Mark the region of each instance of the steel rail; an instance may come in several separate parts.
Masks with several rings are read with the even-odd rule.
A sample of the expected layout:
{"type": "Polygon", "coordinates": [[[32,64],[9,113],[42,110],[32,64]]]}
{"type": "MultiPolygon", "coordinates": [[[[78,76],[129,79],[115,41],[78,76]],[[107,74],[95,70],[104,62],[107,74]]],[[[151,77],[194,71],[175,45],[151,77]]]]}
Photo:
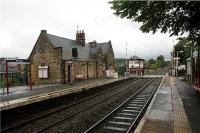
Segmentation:
{"type": "Polygon", "coordinates": [[[95,127],[97,127],[99,125],[110,116],[124,105],[128,102],[126,101],[128,101],[134,97],[138,94],[152,82],[155,78],[154,78],[146,84],[138,90],[125,101],[112,111],[107,115],[101,119],[101,120],[96,123],[91,127],[84,132],[84,133],[88,133],[95,129],[95,127]]]}
{"type": "Polygon", "coordinates": [[[14,124],[3,129],[1,129],[1,132],[3,132],[1,133],[6,132],[13,129],[17,127],[19,127],[28,123],[30,123],[34,121],[47,116],[52,114],[63,110],[76,105],[86,101],[94,98],[95,97],[99,96],[112,91],[126,84],[128,84],[132,82],[135,82],[139,79],[135,78],[137,79],[130,79],[130,81],[125,81],[125,82],[110,89],[99,93],[92,96],[86,98],[82,100],[71,104],[52,111],[39,115],[36,116],[36,117],[23,121],[19,123],[14,124]]]}
{"type": "Polygon", "coordinates": [[[44,128],[38,130],[34,133],[39,133],[44,131],[58,124],[63,122],[64,121],[77,115],[80,114],[80,113],[90,109],[95,106],[113,97],[119,94],[123,91],[127,89],[128,89],[134,85],[131,85],[129,86],[124,89],[119,91],[111,96],[104,99],[100,101],[95,104],[92,105],[87,108],[81,110],[69,116],[64,118],[61,120],[57,122],[53,123],[50,125],[44,128]]]}
{"type": "Polygon", "coordinates": [[[151,94],[150,96],[141,110],[131,125],[127,132],[128,133],[132,132],[132,131],[135,127],[137,123],[141,116],[144,112],[150,103],[154,95],[158,88],[160,88],[161,85],[164,79],[164,76],[161,82],[160,80],[160,84],[159,82],[158,87],[154,88],[154,89],[151,94]]]}

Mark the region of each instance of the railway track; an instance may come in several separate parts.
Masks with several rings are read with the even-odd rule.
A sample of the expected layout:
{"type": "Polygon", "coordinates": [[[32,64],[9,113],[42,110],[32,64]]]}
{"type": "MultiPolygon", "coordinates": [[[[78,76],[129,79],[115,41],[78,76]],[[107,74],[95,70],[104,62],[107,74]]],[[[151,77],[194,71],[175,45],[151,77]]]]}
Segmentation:
{"type": "MultiPolygon", "coordinates": [[[[73,103],[68,105],[62,106],[58,108],[54,109],[53,110],[42,113],[36,114],[30,118],[26,118],[16,122],[8,126],[6,126],[0,131],[3,132],[8,132],[14,130],[14,129],[23,127],[24,125],[31,124],[31,123],[46,117],[48,117],[54,114],[72,107],[85,102],[87,101],[95,98],[108,93],[114,93],[113,96],[118,94],[122,91],[119,91],[115,92],[115,89],[116,90],[122,86],[124,86],[134,82],[138,80],[139,79],[130,79],[121,84],[112,88],[101,92],[91,96],[84,98],[73,103]]],[[[40,132],[51,127],[52,126],[59,123],[63,121],[63,119],[58,122],[56,122],[47,126],[43,126],[45,127],[39,130],[35,131],[33,132],[40,132]]],[[[80,111],[75,113],[65,118],[66,119],[68,119],[74,116],[82,111],[84,110],[82,110],[80,111]]]]}
{"type": "Polygon", "coordinates": [[[151,100],[153,96],[161,81],[162,80],[158,80],[152,79],[153,80],[149,81],[146,85],[141,88],[136,92],[132,95],[124,102],[107,115],[86,131],[83,133],[119,133],[117,132],[124,133],[122,132],[126,133],[133,132],[133,130],[137,125],[138,122],[151,100]]]}
{"type": "MultiPolygon", "coordinates": [[[[31,132],[51,132],[49,131],[54,132],[58,131],[57,127],[59,128],[62,124],[66,125],[66,121],[69,125],[70,121],[70,120],[74,120],[74,117],[76,117],[80,114],[98,106],[101,106],[102,103],[105,103],[111,99],[114,98],[118,97],[124,93],[132,94],[136,92],[142,86],[151,80],[152,79],[140,79],[138,80],[134,79],[136,80],[131,80],[123,83],[118,86],[113,88],[106,91],[104,91],[90,97],[85,98],[70,105],[65,106],[55,110],[42,114],[38,114],[37,117],[33,117],[33,119],[29,119],[15,125],[13,125],[9,127],[7,127],[7,130],[3,129],[3,132],[31,132]],[[67,113],[67,114],[64,113],[68,112],[67,113]]],[[[85,129],[77,132],[81,132],[85,130],[92,125],[90,125],[85,129]]],[[[123,101],[119,99],[118,103],[123,101]]],[[[107,114],[103,114],[103,117],[104,116],[109,113],[105,113],[107,114]]],[[[74,132],[73,128],[72,131],[68,131],[70,132],[74,132]]],[[[92,123],[93,125],[96,121],[92,123]]],[[[114,105],[114,103],[111,104],[114,105]]]]}
{"type": "MultiPolygon", "coordinates": [[[[113,99],[111,98],[116,97],[122,93],[129,90],[130,89],[135,85],[134,81],[133,83],[131,83],[121,86],[121,89],[115,92],[113,91],[111,91],[112,94],[108,96],[103,95],[105,96],[101,97],[96,103],[94,99],[92,99],[93,103],[92,104],[88,106],[85,104],[82,106],[86,106],[86,107],[75,113],[74,113],[67,117],[63,117],[65,118],[59,120],[59,121],[52,123],[49,125],[47,125],[47,126],[36,131],[36,133],[46,132],[50,132],[51,131],[55,132],[60,129],[57,129],[57,125],[59,127],[61,125],[66,123],[64,122],[68,122],[68,121],[81,113],[85,112],[92,109],[93,108],[94,108],[99,105],[107,101],[108,100],[113,99]]],[[[150,79],[146,79],[147,82],[150,79]]]]}
{"type": "Polygon", "coordinates": [[[120,92],[116,95],[114,95],[103,100],[97,104],[90,108],[90,106],[88,109],[81,112],[74,117],[72,118],[66,119],[58,123],[57,123],[50,127],[47,127],[47,129],[41,131],[44,132],[65,132],[72,133],[76,132],[76,133],[85,131],[86,130],[96,122],[102,118],[106,115],[110,113],[113,109],[123,102],[126,98],[133,94],[145,84],[151,80],[152,79],[140,79],[140,83],[139,81],[135,84],[133,84],[128,87],[126,87],[120,92]]]}

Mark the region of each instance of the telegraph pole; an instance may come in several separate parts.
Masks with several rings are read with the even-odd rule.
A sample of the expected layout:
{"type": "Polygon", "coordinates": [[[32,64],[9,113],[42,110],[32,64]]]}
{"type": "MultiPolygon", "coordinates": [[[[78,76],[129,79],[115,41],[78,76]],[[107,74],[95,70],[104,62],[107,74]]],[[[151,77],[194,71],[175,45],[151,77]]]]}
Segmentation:
{"type": "Polygon", "coordinates": [[[125,68],[126,73],[127,71],[127,62],[128,64],[127,59],[127,42],[126,45],[126,55],[125,68]]]}

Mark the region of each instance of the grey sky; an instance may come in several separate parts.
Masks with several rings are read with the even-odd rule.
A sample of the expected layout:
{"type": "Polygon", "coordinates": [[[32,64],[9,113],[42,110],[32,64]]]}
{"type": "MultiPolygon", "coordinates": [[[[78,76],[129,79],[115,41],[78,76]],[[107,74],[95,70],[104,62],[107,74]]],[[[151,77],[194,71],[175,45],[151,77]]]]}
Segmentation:
{"type": "Polygon", "coordinates": [[[86,34],[86,42],[89,42],[95,40],[98,42],[102,42],[106,41],[111,40],[115,54],[115,57],[126,57],[126,45],[126,41],[128,45],[128,58],[136,53],[139,56],[146,59],[152,58],[156,58],[158,55],[162,54],[169,59],[173,44],[173,38],[175,41],[175,37],[169,37],[169,34],[164,34],[158,33],[154,34],[148,33],[150,34],[142,33],[139,29],[141,24],[133,22],[130,20],[120,18],[113,15],[114,11],[110,9],[110,4],[107,4],[108,0],[0,0],[0,38],[0,57],[14,57],[27,58],[29,55],[42,29],[46,29],[48,33],[64,37],[66,38],[75,39],[75,35],[78,24],[80,30],[84,30],[86,34]]]}

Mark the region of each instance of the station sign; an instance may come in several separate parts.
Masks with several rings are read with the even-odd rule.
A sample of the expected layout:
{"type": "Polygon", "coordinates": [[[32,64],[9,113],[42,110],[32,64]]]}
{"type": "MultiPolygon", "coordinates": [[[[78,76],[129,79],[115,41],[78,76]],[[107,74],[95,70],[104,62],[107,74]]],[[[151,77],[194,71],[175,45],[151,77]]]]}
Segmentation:
{"type": "Polygon", "coordinates": [[[25,59],[6,59],[6,62],[9,64],[30,64],[29,60],[25,59]]]}
{"type": "Polygon", "coordinates": [[[198,55],[198,51],[194,51],[193,53],[193,57],[197,57],[198,55]]]}
{"type": "Polygon", "coordinates": [[[176,57],[171,59],[178,60],[181,58],[179,56],[178,58],[176,57]]]}

